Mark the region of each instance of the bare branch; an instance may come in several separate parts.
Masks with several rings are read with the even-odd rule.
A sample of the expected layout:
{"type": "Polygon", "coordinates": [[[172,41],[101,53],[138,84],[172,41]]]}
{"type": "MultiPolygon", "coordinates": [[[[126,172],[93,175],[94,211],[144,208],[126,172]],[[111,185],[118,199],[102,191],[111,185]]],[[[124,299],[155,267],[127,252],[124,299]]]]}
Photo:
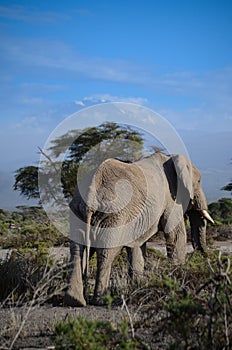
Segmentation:
{"type": "Polygon", "coordinates": [[[127,305],[123,294],[122,293],[121,298],[123,302],[123,304],[121,308],[123,311],[123,308],[125,308],[128,315],[131,329],[132,337],[133,339],[135,335],[134,330],[132,318],[127,305]]]}

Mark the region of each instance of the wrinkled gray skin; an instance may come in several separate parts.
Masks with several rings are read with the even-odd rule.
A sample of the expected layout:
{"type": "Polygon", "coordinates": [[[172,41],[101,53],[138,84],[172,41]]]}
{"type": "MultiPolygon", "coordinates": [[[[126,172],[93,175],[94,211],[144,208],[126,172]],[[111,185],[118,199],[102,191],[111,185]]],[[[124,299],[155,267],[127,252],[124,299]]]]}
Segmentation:
{"type": "Polygon", "coordinates": [[[186,252],[186,233],[184,221],[184,213],[188,214],[191,227],[193,247],[204,253],[206,246],[206,220],[203,216],[202,210],[207,210],[206,199],[201,186],[201,176],[199,172],[188,159],[180,155],[168,156],[161,153],[160,152],[131,164],[124,163],[114,159],[104,161],[81,189],[77,188],[70,205],[71,211],[70,217],[71,259],[71,265],[69,277],[69,287],[65,296],[65,302],[72,306],[86,306],[86,301],[84,294],[85,287],[84,282],[88,268],[89,250],[85,247],[90,245],[94,247],[97,253],[97,274],[94,295],[94,304],[100,304],[103,296],[107,291],[110,275],[112,262],[123,246],[129,247],[129,262],[133,272],[142,274],[144,267],[143,249],[147,240],[159,230],[163,230],[165,235],[167,254],[168,258],[171,262],[184,263],[186,252]],[[127,186],[119,181],[123,179],[131,185],[127,194],[127,186]],[[125,198],[130,198],[129,202],[125,204],[125,198]],[[111,231],[112,227],[117,229],[111,231]]]}

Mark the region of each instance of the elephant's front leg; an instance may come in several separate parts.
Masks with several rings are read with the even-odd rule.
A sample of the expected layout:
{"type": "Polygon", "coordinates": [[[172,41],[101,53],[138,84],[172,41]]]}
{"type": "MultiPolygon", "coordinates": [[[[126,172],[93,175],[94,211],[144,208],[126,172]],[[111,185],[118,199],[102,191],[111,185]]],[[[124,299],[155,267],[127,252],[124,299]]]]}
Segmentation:
{"type": "Polygon", "coordinates": [[[65,303],[70,306],[86,306],[86,302],[84,298],[83,283],[83,259],[85,248],[83,245],[79,245],[71,240],[70,245],[70,263],[69,278],[69,282],[68,289],[65,295],[65,303]]]}
{"type": "Polygon", "coordinates": [[[170,262],[175,263],[185,263],[186,251],[187,238],[186,231],[184,221],[185,220],[181,220],[177,225],[171,232],[165,233],[167,256],[170,262]]]}
{"type": "Polygon", "coordinates": [[[95,289],[94,294],[94,304],[98,304],[98,305],[102,303],[102,297],[107,291],[109,284],[110,275],[111,271],[111,267],[114,259],[121,249],[121,247],[116,247],[114,248],[101,248],[97,249],[97,273],[95,289]]]}

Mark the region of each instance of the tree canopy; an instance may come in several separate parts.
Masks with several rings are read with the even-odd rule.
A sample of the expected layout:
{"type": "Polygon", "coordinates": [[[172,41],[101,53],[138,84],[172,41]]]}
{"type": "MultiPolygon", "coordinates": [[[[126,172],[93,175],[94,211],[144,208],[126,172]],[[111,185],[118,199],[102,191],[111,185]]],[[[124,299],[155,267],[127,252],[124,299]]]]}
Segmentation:
{"type": "Polygon", "coordinates": [[[15,173],[15,180],[14,187],[13,185],[14,190],[19,190],[23,196],[24,195],[27,199],[35,198],[39,198],[38,179],[38,167],[34,166],[28,166],[17,169],[15,173]]]}

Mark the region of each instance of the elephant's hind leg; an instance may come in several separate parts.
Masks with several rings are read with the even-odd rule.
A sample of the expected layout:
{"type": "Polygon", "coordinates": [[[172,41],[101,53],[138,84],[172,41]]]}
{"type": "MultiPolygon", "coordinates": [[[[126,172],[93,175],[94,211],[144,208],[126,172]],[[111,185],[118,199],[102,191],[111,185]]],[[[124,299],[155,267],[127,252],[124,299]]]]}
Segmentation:
{"type": "Polygon", "coordinates": [[[83,269],[82,262],[83,260],[84,246],[81,246],[71,241],[70,246],[70,252],[71,256],[70,261],[69,284],[68,289],[65,294],[64,299],[65,304],[73,307],[80,306],[86,306],[86,302],[84,298],[83,291],[83,278],[82,273],[83,269]]]}
{"type": "Polygon", "coordinates": [[[111,270],[111,268],[113,261],[116,256],[120,251],[122,247],[117,247],[113,248],[107,248],[97,249],[97,273],[95,289],[94,294],[94,298],[93,303],[97,305],[101,304],[103,303],[102,296],[106,293],[108,288],[111,270]]]}

